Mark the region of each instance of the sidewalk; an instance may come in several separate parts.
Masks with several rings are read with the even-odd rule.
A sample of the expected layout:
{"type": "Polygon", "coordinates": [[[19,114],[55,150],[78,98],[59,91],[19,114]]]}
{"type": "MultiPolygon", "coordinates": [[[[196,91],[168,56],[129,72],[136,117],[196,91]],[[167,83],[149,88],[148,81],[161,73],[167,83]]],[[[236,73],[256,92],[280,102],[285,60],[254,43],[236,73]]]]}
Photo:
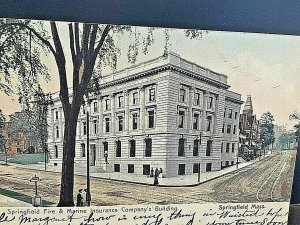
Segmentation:
{"type": "Polygon", "coordinates": [[[0,195],[0,205],[4,207],[4,206],[7,207],[31,207],[32,205],[28,203],[12,198],[2,195],[0,195]]]}
{"type": "MultiPolygon", "coordinates": [[[[200,184],[198,181],[198,174],[189,175],[181,176],[166,178],[158,178],[159,182],[158,186],[167,187],[174,187],[195,186],[217,178],[222,176],[239,170],[259,161],[258,159],[247,162],[243,162],[238,164],[238,169],[236,169],[236,165],[231,166],[226,168],[219,171],[205,172],[200,174],[200,184]]],[[[154,177],[147,177],[139,175],[134,174],[112,173],[106,173],[104,172],[100,173],[90,172],[91,177],[101,179],[110,180],[133,183],[145,185],[153,185],[154,177]]],[[[37,164],[33,164],[25,165],[9,163],[12,166],[30,169],[44,171],[44,163],[37,164]]],[[[61,173],[60,167],[56,167],[47,165],[47,172],[54,172],[61,173]]],[[[87,172],[83,171],[78,171],[77,172],[75,168],[75,174],[78,175],[85,176],[87,172]]],[[[266,154],[266,158],[270,156],[270,154],[266,154]]]]}

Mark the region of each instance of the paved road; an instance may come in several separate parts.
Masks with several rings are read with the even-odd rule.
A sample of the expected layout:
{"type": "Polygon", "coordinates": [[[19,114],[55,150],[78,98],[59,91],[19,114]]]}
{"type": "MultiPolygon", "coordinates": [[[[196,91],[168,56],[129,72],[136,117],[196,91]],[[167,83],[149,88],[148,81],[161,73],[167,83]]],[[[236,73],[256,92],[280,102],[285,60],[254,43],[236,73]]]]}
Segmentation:
{"type": "MultiPolygon", "coordinates": [[[[274,155],[240,170],[226,175],[196,187],[174,188],[167,188],[124,183],[124,182],[111,181],[92,178],[91,181],[92,205],[138,204],[149,203],[165,204],[172,203],[192,203],[215,202],[225,202],[288,201],[289,201],[296,151],[286,151],[274,155]]],[[[40,194],[47,200],[51,202],[58,202],[58,196],[60,184],[60,176],[58,173],[38,171],[17,168],[13,166],[6,166],[0,165],[0,178],[1,188],[9,189],[29,195],[33,195],[34,185],[28,181],[35,174],[42,179],[39,185],[40,194]]],[[[75,176],[75,191],[85,186],[86,178],[81,176],[75,176]]]]}

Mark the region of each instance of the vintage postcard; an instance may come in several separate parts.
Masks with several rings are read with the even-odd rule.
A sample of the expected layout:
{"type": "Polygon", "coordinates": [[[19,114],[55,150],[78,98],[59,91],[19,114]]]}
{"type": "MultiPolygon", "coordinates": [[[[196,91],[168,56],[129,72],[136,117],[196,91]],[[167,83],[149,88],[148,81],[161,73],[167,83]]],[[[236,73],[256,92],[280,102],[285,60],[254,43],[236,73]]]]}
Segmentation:
{"type": "Polygon", "coordinates": [[[182,224],[220,225],[231,224],[287,224],[287,219],[299,134],[300,108],[299,104],[300,92],[298,88],[300,66],[296,58],[300,51],[300,38],[295,36],[160,28],[13,19],[0,19],[0,184],[0,223],[15,224],[135,224],[141,225],[182,224]]]}

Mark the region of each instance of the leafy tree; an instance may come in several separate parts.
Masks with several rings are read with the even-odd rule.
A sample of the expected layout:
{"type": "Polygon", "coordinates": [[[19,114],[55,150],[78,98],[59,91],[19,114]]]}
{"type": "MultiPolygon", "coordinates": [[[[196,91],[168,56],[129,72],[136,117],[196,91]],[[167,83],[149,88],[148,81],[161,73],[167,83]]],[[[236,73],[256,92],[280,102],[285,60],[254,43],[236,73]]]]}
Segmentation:
{"type": "Polygon", "coordinates": [[[4,133],[5,123],[5,118],[2,112],[2,110],[0,110],[0,149],[3,153],[5,149],[4,133]]]}
{"type": "MultiPolygon", "coordinates": [[[[63,159],[61,181],[60,198],[58,206],[73,206],[74,170],[75,142],[77,121],[79,113],[86,91],[93,79],[97,84],[97,79],[91,78],[101,78],[100,68],[109,66],[115,70],[120,52],[119,44],[120,39],[125,33],[129,34],[130,40],[125,39],[128,49],[127,54],[128,58],[128,62],[134,63],[140,51],[147,55],[148,49],[154,43],[153,28],[147,29],[147,32],[140,32],[138,27],[90,24],[68,23],[69,44],[64,44],[61,40],[58,23],[49,21],[48,30],[45,22],[38,22],[27,20],[0,20],[0,70],[3,74],[0,88],[9,94],[11,92],[10,83],[12,74],[17,74],[21,83],[28,85],[19,87],[22,96],[27,95],[30,91],[31,87],[38,83],[38,77],[43,75],[46,79],[49,77],[48,70],[41,60],[41,53],[43,49],[45,54],[50,54],[54,57],[57,67],[60,84],[60,92],[59,94],[62,104],[65,121],[64,128],[63,153],[63,159]],[[67,49],[71,54],[72,66],[72,88],[69,89],[67,80],[71,76],[67,76],[66,63],[66,53],[67,49]]],[[[186,30],[185,32],[186,36],[193,39],[201,37],[202,31],[186,30]]],[[[164,30],[165,38],[165,43],[164,54],[166,54],[169,44],[169,34],[168,30],[164,30]]]]}
{"type": "Polygon", "coordinates": [[[282,148],[280,149],[290,149],[290,145],[296,140],[295,134],[290,132],[285,132],[280,135],[278,139],[280,147],[282,148]]]}
{"type": "Polygon", "coordinates": [[[289,117],[290,120],[296,120],[297,122],[297,123],[294,127],[296,130],[295,134],[298,145],[298,149],[299,148],[300,138],[300,113],[296,111],[294,111],[289,117]]]}
{"type": "Polygon", "coordinates": [[[269,112],[265,112],[267,113],[263,113],[260,120],[261,122],[261,128],[260,135],[261,139],[264,139],[263,147],[269,146],[274,143],[275,140],[274,135],[274,125],[273,123],[274,119],[273,115],[269,112]]]}

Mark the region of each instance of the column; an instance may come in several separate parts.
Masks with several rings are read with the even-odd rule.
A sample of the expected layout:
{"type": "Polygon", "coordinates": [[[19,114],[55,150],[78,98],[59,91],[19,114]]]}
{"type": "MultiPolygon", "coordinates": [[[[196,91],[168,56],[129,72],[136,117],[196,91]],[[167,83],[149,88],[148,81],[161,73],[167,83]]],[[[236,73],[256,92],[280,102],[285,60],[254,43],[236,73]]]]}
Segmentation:
{"type": "Polygon", "coordinates": [[[110,126],[111,130],[111,133],[114,134],[115,132],[115,101],[114,94],[112,94],[110,95],[111,107],[111,128],[110,126]]]}
{"type": "Polygon", "coordinates": [[[193,98],[194,88],[192,87],[191,86],[188,90],[188,111],[187,126],[187,130],[189,130],[193,129],[193,112],[192,108],[193,104],[193,98]]]}
{"type": "Polygon", "coordinates": [[[207,101],[209,94],[209,92],[205,91],[204,90],[203,97],[203,104],[202,117],[201,130],[204,132],[206,132],[206,117],[207,105],[207,101]]]}
{"type": "Polygon", "coordinates": [[[124,109],[125,107],[124,120],[123,122],[124,126],[124,130],[127,135],[129,132],[129,120],[130,116],[129,118],[130,113],[129,108],[130,96],[128,91],[126,91],[128,90],[124,91],[124,109]]]}
{"type": "Polygon", "coordinates": [[[140,106],[140,113],[139,117],[140,116],[139,120],[140,124],[139,123],[140,128],[142,131],[143,133],[145,130],[145,89],[146,88],[142,87],[140,89],[140,102],[139,100],[140,106]]]}

